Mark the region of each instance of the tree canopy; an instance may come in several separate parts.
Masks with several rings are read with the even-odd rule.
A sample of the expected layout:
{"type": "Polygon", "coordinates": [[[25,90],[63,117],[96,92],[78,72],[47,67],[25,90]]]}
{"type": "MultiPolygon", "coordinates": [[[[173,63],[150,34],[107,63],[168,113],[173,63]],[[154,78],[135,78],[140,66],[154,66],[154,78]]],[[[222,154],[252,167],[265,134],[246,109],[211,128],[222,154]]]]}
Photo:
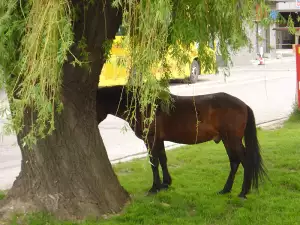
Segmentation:
{"type": "MultiPolygon", "coordinates": [[[[123,25],[128,32],[124,40],[129,51],[131,68],[135,69],[136,75],[133,83],[128,83],[128,88],[131,88],[139,99],[141,110],[145,111],[147,105],[151,104],[151,112],[156,109],[155,99],[161,98],[165,105],[169,105],[168,90],[163,96],[161,90],[167,90],[167,83],[169,71],[165,66],[165,79],[157,81],[152,74],[151,67],[161,62],[164,68],[164,57],[167,51],[180,62],[179,66],[186,62],[186,50],[197,41],[199,45],[199,60],[209,68],[215,66],[212,59],[204,51],[205,46],[211,41],[218,40],[220,50],[223,58],[226,62],[230,59],[229,50],[235,51],[249,42],[245,30],[245,24],[251,24],[255,15],[255,4],[265,5],[263,0],[154,0],[115,0],[112,5],[122,11],[123,19],[123,25]],[[139,83],[141,75],[146,82],[139,83]],[[140,88],[136,89],[138,83],[140,88]]],[[[73,53],[69,50],[73,43],[74,36],[72,27],[77,18],[78,9],[67,0],[41,0],[31,1],[8,0],[0,2],[0,70],[0,87],[4,85],[10,99],[10,106],[13,112],[12,123],[14,130],[18,132],[23,128],[23,112],[26,107],[30,107],[37,111],[37,118],[32,121],[31,131],[23,140],[23,145],[35,143],[36,138],[42,138],[54,130],[54,111],[61,111],[63,107],[60,97],[62,74],[61,70],[68,54],[73,53]],[[21,83],[20,87],[16,89],[16,86],[21,83]]],[[[81,59],[74,56],[73,63],[88,67],[88,52],[86,48],[85,39],[83,35],[81,44],[82,50],[81,59]]],[[[108,58],[112,40],[108,40],[102,44],[108,58]]],[[[96,0],[84,0],[85,8],[92,7],[96,0]]],[[[150,115],[148,123],[152,120],[150,115]]]]}

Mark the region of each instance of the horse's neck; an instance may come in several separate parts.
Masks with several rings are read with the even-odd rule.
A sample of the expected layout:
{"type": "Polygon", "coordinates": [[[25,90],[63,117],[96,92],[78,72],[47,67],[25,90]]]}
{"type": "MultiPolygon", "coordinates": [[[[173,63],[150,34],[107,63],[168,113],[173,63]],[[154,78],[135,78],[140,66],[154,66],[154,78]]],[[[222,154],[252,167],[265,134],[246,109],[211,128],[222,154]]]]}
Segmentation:
{"type": "Polygon", "coordinates": [[[137,122],[141,120],[140,115],[141,117],[139,110],[139,106],[133,107],[130,104],[130,102],[127,104],[125,99],[121,101],[120,100],[118,104],[111,104],[109,108],[108,109],[108,114],[110,114],[122,119],[129,123],[132,129],[135,127],[137,122]],[[131,108],[135,109],[133,110],[129,109],[131,108]]]}
{"type": "Polygon", "coordinates": [[[122,119],[126,120],[128,118],[126,118],[128,114],[127,111],[127,107],[125,103],[126,101],[123,99],[120,100],[120,96],[115,96],[115,97],[109,100],[105,103],[106,105],[106,113],[109,114],[113,115],[122,119]]]}
{"type": "Polygon", "coordinates": [[[123,106],[119,105],[115,106],[110,108],[112,109],[109,110],[109,114],[111,114],[115,116],[125,120],[126,118],[126,110],[123,106]]]}

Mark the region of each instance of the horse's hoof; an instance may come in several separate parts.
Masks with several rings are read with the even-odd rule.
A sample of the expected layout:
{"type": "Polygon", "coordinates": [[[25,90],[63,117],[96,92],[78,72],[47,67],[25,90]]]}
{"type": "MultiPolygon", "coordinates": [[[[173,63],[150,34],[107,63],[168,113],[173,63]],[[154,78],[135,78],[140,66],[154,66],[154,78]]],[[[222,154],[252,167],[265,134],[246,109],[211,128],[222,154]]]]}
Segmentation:
{"type": "Polygon", "coordinates": [[[162,182],[160,189],[164,189],[165,190],[169,188],[169,184],[163,183],[162,182]]]}
{"type": "Polygon", "coordinates": [[[152,187],[147,193],[148,197],[150,195],[154,195],[158,193],[159,192],[159,188],[152,187]]]}
{"type": "Polygon", "coordinates": [[[224,190],[224,189],[220,191],[217,193],[221,195],[229,193],[232,191],[224,190]]]}
{"type": "Polygon", "coordinates": [[[171,177],[167,177],[169,178],[164,178],[162,182],[162,184],[165,184],[169,186],[171,185],[172,181],[171,177]]]}
{"type": "Polygon", "coordinates": [[[243,200],[247,200],[247,198],[245,194],[239,194],[238,197],[243,200]]]}

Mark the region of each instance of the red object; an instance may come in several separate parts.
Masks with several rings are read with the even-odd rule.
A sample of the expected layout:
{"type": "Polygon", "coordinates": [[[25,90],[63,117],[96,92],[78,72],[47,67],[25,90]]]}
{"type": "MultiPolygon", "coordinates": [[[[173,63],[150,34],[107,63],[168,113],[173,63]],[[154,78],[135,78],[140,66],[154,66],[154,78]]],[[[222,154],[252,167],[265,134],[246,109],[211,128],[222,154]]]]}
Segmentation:
{"type": "Polygon", "coordinates": [[[260,55],[259,57],[259,65],[264,65],[264,61],[262,57],[260,55]]]}
{"type": "Polygon", "coordinates": [[[296,79],[296,86],[297,90],[296,88],[297,102],[298,108],[300,111],[300,84],[299,86],[300,80],[300,46],[299,44],[295,46],[296,52],[296,70],[297,74],[296,79]]]}

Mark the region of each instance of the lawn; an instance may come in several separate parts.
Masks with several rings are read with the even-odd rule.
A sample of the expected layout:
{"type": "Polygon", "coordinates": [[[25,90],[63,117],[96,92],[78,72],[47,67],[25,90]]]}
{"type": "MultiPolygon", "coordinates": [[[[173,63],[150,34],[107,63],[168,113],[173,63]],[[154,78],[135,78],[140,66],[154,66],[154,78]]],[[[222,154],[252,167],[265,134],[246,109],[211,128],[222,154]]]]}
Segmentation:
{"type": "MultiPolygon", "coordinates": [[[[262,149],[262,154],[271,182],[267,180],[261,186],[259,193],[255,192],[248,194],[248,200],[241,200],[237,196],[241,189],[243,167],[239,168],[231,194],[221,196],[216,194],[223,186],[229,173],[229,162],[224,148],[222,144],[217,145],[212,142],[191,146],[182,147],[172,151],[167,152],[170,171],[173,178],[173,186],[167,191],[161,192],[155,196],[145,196],[146,191],[151,187],[152,175],[149,163],[146,159],[142,159],[120,164],[114,166],[116,172],[122,185],[131,193],[132,203],[127,206],[121,214],[110,218],[96,221],[88,221],[81,223],[90,225],[97,224],[110,225],[114,224],[127,225],[143,224],[148,225],[179,225],[196,224],[223,225],[228,224],[232,225],[261,224],[300,224],[300,216],[300,125],[294,118],[292,122],[287,122],[282,129],[265,131],[259,130],[258,134],[262,149]]],[[[27,216],[23,224],[35,225],[40,224],[74,224],[70,222],[59,222],[44,214],[37,214],[32,216],[27,216]]]]}

